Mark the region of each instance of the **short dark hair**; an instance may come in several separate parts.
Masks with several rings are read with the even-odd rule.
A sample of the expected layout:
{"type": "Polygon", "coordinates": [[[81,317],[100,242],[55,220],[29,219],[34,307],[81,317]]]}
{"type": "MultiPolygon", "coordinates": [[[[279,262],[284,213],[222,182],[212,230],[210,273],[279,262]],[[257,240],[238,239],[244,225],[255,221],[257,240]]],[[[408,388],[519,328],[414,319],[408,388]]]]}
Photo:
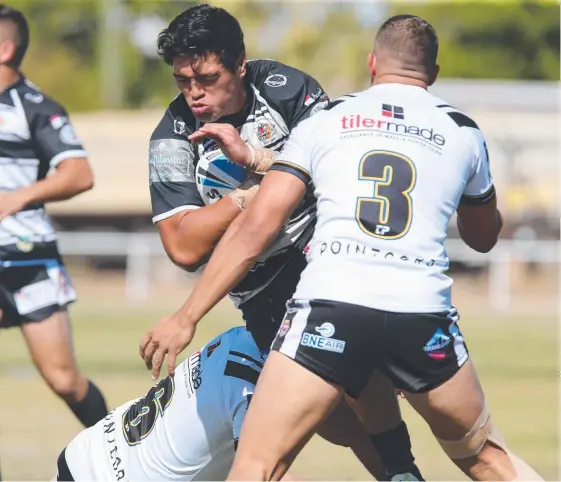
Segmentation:
{"type": "Polygon", "coordinates": [[[26,52],[29,45],[29,28],[28,23],[24,15],[19,11],[13,8],[3,4],[0,4],[0,22],[5,21],[11,22],[16,28],[16,36],[13,40],[15,45],[15,53],[12,59],[6,64],[9,66],[16,69],[20,67],[26,52]]]}
{"type": "Polygon", "coordinates": [[[427,68],[432,69],[436,64],[439,46],[438,37],[435,30],[431,24],[422,18],[417,16],[404,14],[394,16],[385,21],[379,29],[376,38],[376,48],[387,49],[390,53],[398,55],[406,59],[415,61],[421,64],[427,68]]]}
{"type": "Polygon", "coordinates": [[[236,18],[224,9],[205,4],[190,7],[175,18],[168,27],[161,32],[158,38],[158,53],[168,65],[172,65],[174,58],[178,56],[193,57],[198,58],[213,54],[217,56],[224,67],[232,72],[234,71],[240,58],[245,55],[244,35],[240,25],[236,18]]]}

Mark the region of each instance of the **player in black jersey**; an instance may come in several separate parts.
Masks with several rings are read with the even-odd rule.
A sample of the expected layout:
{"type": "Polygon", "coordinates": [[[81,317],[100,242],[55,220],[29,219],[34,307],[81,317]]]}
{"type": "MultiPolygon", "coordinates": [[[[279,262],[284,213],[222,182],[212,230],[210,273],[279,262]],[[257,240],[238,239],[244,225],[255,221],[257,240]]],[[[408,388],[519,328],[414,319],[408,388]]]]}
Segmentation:
{"type": "MultiPolygon", "coordinates": [[[[180,93],[170,104],[150,140],[149,167],[153,217],[166,251],[176,265],[193,272],[204,264],[210,253],[230,224],[256,194],[261,176],[271,164],[290,133],[299,123],[327,105],[328,97],[318,82],[304,72],[272,60],[246,60],[243,33],[237,20],[224,10],[206,5],[199,5],[182,12],[158,37],[159,54],[172,68],[180,93]]],[[[304,249],[311,236],[315,221],[314,197],[311,191],[285,225],[283,230],[245,278],[241,279],[230,295],[242,313],[248,330],[265,356],[285,314],[285,303],[292,295],[306,263],[304,249]]],[[[401,418],[393,387],[381,381],[380,390],[380,435],[371,439],[383,459],[384,471],[374,462],[377,458],[367,435],[360,424],[346,423],[353,414],[344,403],[318,433],[334,443],[350,446],[376,478],[415,477],[422,480],[413,458],[407,429],[401,418]],[[351,426],[360,427],[361,434],[351,431],[351,426]]],[[[168,370],[173,373],[175,358],[184,347],[181,341],[183,326],[171,317],[162,321],[147,334],[141,343],[141,354],[154,376],[158,375],[164,356],[168,351],[168,370]]]]}
{"type": "Polygon", "coordinates": [[[0,4],[0,328],[20,327],[34,362],[42,376],[53,391],[62,398],[85,426],[93,425],[108,413],[101,391],[79,373],[72,347],[70,324],[66,306],[77,298],[57,248],[56,234],[44,207],[45,203],[67,199],[92,188],[93,178],[84,149],[74,132],[64,108],[41,91],[25,78],[19,69],[29,43],[29,29],[25,18],[21,12],[0,4]]]}

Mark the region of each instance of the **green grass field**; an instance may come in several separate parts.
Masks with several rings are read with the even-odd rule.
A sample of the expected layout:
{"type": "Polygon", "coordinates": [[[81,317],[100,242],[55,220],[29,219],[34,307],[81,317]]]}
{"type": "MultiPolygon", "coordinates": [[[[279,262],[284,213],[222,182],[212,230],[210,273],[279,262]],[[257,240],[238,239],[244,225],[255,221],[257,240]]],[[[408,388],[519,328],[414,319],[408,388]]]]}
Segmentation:
{"type": "MultiPolygon", "coordinates": [[[[511,449],[531,463],[546,480],[558,480],[558,416],[557,323],[554,316],[533,318],[529,317],[482,318],[465,315],[461,325],[482,380],[496,422],[505,436],[511,449]]],[[[0,382],[2,389],[2,409],[0,413],[0,466],[5,480],[47,480],[54,474],[57,454],[81,428],[62,402],[52,395],[36,374],[30,363],[18,330],[0,331],[0,382]]],[[[138,342],[142,334],[161,315],[170,313],[176,306],[109,307],[88,300],[77,303],[72,309],[75,343],[81,369],[103,389],[112,407],[142,394],[153,384],[137,353],[138,342]]],[[[332,446],[315,436],[292,467],[295,474],[312,480],[369,480],[369,474],[361,467],[348,450],[332,446]]],[[[418,415],[403,402],[404,416],[409,425],[415,454],[419,465],[427,478],[434,480],[467,480],[446,458],[418,415]]],[[[193,348],[208,341],[210,337],[240,322],[239,317],[227,302],[221,304],[201,324],[193,348]]]]}

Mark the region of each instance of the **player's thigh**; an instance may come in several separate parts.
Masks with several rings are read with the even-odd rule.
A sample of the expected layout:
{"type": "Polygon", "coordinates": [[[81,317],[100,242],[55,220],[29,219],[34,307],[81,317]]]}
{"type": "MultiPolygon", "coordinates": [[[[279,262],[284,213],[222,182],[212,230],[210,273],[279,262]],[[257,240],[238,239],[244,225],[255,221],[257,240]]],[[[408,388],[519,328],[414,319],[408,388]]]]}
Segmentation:
{"type": "Polygon", "coordinates": [[[242,427],[233,473],[247,476],[247,467],[255,467],[266,472],[266,477],[273,477],[273,471],[281,465],[286,471],[297,454],[313,434],[318,425],[330,412],[342,396],[342,389],[329,383],[300,364],[273,350],[268,357],[258,381],[242,427]]]}
{"type": "Polygon", "coordinates": [[[365,429],[369,434],[379,434],[393,429],[401,423],[402,419],[400,407],[395,387],[389,379],[379,370],[372,371],[372,373],[366,386],[360,395],[359,399],[349,399],[349,403],[355,410],[357,415],[365,429]]]}
{"type": "Polygon", "coordinates": [[[483,411],[485,403],[485,398],[467,349],[464,338],[457,324],[459,317],[456,310],[452,309],[447,312],[428,314],[394,314],[388,315],[382,366],[386,373],[398,389],[402,390],[408,400],[413,406],[427,421],[438,438],[450,440],[459,439],[469,432],[483,411]]]}
{"type": "MultiPolygon", "coordinates": [[[[378,480],[385,476],[385,469],[365,427],[361,422],[350,404],[352,400],[342,399],[339,403],[323,422],[317,430],[317,434],[329,442],[339,446],[350,448],[355,455],[371,474],[372,473],[378,480]]],[[[384,413],[380,413],[380,418],[384,417],[384,413]]]]}
{"type": "Polygon", "coordinates": [[[272,349],[276,350],[304,366],[324,379],[342,387],[347,395],[356,398],[363,389],[376,365],[376,330],[383,326],[383,318],[379,318],[368,309],[360,306],[328,300],[292,300],[287,304],[288,309],[283,322],[272,345],[272,349]]]}
{"type": "Polygon", "coordinates": [[[409,402],[426,421],[437,438],[444,440],[459,440],[470,432],[485,409],[485,399],[483,390],[479,382],[473,363],[469,359],[453,377],[441,385],[425,393],[404,393],[409,402]]]}
{"type": "Polygon", "coordinates": [[[27,323],[22,324],[21,329],[25,340],[32,358],[36,366],[43,375],[47,375],[55,371],[77,371],[77,366],[74,353],[71,326],[68,312],[64,309],[60,309],[47,318],[39,322],[27,323]]]}

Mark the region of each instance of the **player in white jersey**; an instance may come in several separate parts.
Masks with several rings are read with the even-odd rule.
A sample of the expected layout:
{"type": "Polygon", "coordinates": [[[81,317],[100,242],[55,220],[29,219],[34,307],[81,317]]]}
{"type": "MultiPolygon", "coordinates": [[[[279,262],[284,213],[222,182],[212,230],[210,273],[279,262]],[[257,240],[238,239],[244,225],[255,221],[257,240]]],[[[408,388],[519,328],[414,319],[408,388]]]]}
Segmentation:
{"type": "Polygon", "coordinates": [[[346,96],[296,128],[248,209],[235,220],[219,243],[189,300],[175,315],[183,340],[191,338],[197,322],[237,281],[271,241],[312,183],[318,200],[318,219],[307,264],[268,358],[247,415],[229,480],[263,480],[280,479],[320,422],[345,394],[354,400],[354,407],[368,430],[376,415],[370,404],[376,388],[368,381],[375,370],[383,371],[427,422],[449,458],[473,480],[541,480],[538,474],[509,451],[491,419],[484,395],[457,323],[459,315],[451,303],[451,279],[445,275],[449,261],[444,247],[447,225],[456,211],[461,238],[473,249],[487,253],[495,244],[502,226],[484,138],[477,125],[469,117],[426,91],[436,79],[438,42],[434,29],[420,17],[401,15],[387,20],[378,32],[374,53],[368,57],[373,87],[358,94],[346,96]]]}
{"type": "Polygon", "coordinates": [[[162,480],[224,480],[231,466],[240,429],[259,374],[264,362],[259,349],[245,327],[236,327],[216,337],[201,349],[190,355],[177,369],[174,377],[166,377],[148,391],[145,396],[128,402],[115,409],[94,426],[79,433],[59,456],[57,480],[95,481],[162,480]]]}

